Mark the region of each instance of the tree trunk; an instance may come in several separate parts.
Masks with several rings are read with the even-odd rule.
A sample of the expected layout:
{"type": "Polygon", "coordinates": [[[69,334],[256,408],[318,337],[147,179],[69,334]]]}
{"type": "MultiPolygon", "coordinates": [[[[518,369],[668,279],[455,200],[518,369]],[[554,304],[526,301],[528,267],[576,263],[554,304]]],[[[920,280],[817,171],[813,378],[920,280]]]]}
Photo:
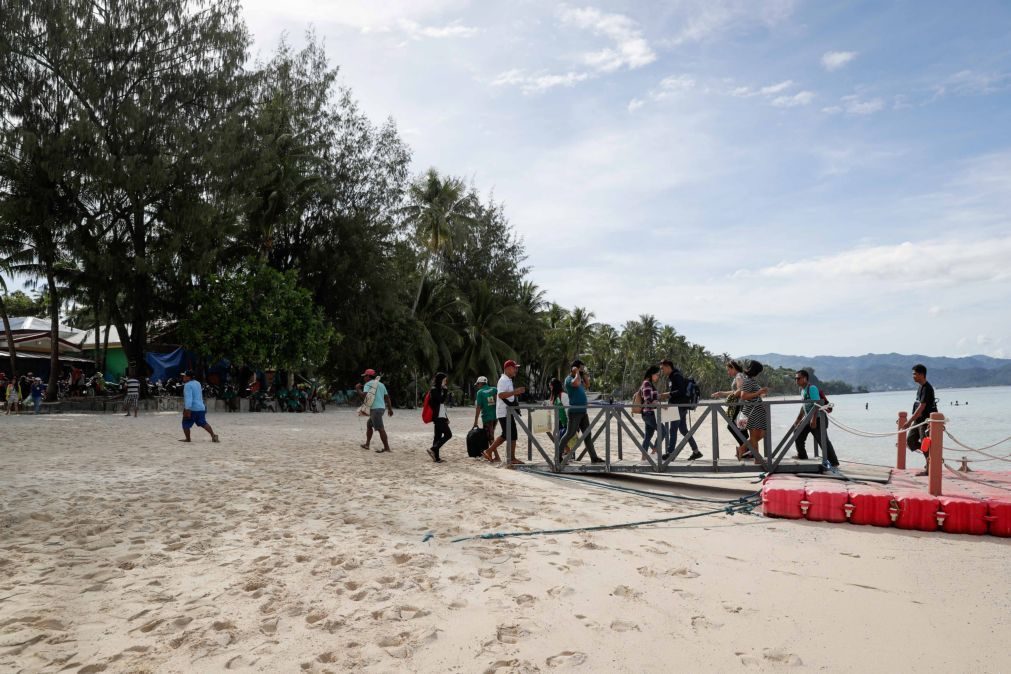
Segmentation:
{"type": "Polygon", "coordinates": [[[94,325],[95,333],[94,338],[95,352],[94,357],[96,370],[104,373],[104,368],[101,357],[100,332],[101,328],[100,311],[98,303],[93,296],[94,310],[94,325]]]}
{"type": "Polygon", "coordinates": [[[434,255],[430,252],[426,259],[421,278],[411,313],[412,318],[415,316],[424,284],[428,276],[431,260],[434,255]]]}
{"type": "Polygon", "coordinates": [[[132,304],[131,319],[131,331],[129,338],[128,359],[139,364],[143,362],[147,339],[147,323],[151,291],[150,272],[146,263],[146,241],[144,215],[144,208],[142,204],[135,205],[132,237],[134,250],[134,300],[132,304]]]}
{"type": "Polygon", "coordinates": [[[5,303],[2,296],[0,296],[0,314],[2,314],[2,318],[9,355],[11,371],[11,381],[16,381],[18,377],[16,363],[16,348],[12,331],[5,303]]]}
{"type": "Polygon", "coordinates": [[[59,358],[59,301],[53,265],[48,260],[45,264],[47,281],[49,288],[51,331],[50,337],[51,341],[50,367],[49,380],[46,395],[46,402],[54,402],[58,400],[58,384],[60,371],[59,358]]]}
{"type": "Polygon", "coordinates": [[[101,363],[102,371],[105,372],[107,367],[108,346],[109,342],[110,322],[107,315],[107,319],[105,322],[105,332],[103,340],[102,354],[101,363]]]}

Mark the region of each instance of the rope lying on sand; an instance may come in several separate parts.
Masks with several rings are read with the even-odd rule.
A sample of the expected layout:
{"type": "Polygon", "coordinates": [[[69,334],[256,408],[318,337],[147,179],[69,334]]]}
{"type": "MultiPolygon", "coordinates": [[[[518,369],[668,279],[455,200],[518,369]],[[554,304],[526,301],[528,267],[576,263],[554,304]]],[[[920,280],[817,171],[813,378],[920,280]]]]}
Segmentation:
{"type": "Polygon", "coordinates": [[[725,505],[743,503],[760,495],[760,490],[747,496],[731,499],[717,499],[702,497],[697,497],[644,490],[595,481],[570,475],[550,473],[534,469],[520,467],[519,471],[545,477],[576,482],[599,488],[653,498],[660,500],[681,500],[725,505]]]}
{"type": "Polygon", "coordinates": [[[512,537],[521,537],[541,535],[558,535],[575,533],[611,530],[625,528],[633,528],[648,525],[666,523],[718,514],[725,514],[732,515],[740,513],[750,513],[758,504],[757,500],[746,504],[730,505],[723,508],[684,515],[616,524],[574,528],[507,532],[495,532],[463,537],[452,539],[453,543],[479,539],[500,539],[512,537]]]}

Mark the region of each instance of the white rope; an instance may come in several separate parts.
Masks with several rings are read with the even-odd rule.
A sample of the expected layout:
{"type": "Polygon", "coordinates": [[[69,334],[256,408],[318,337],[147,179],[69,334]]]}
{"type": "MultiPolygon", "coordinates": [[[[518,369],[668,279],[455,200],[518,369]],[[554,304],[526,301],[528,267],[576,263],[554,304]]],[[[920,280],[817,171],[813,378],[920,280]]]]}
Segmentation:
{"type": "Polygon", "coordinates": [[[966,450],[978,453],[987,456],[991,459],[1001,460],[1005,460],[1009,457],[996,457],[986,453],[986,451],[1011,440],[1011,436],[1008,437],[1000,441],[981,448],[974,448],[964,444],[960,441],[948,431],[946,429],[945,433],[954,443],[966,450]]]}
{"type": "MultiPolygon", "coordinates": [[[[880,438],[896,436],[899,431],[897,430],[882,433],[865,431],[847,426],[827,413],[826,416],[831,423],[846,432],[860,437],[871,438],[880,438]]],[[[906,429],[907,432],[920,427],[928,425],[931,420],[927,419],[919,423],[911,426],[906,429]]],[[[828,410],[832,406],[821,406],[815,405],[822,410],[828,410]]]]}
{"type": "Polygon", "coordinates": [[[944,467],[950,472],[958,478],[976,483],[1005,491],[1011,492],[1011,488],[1009,488],[996,484],[982,480],[973,478],[950,467],[947,462],[943,462],[944,467]]]}

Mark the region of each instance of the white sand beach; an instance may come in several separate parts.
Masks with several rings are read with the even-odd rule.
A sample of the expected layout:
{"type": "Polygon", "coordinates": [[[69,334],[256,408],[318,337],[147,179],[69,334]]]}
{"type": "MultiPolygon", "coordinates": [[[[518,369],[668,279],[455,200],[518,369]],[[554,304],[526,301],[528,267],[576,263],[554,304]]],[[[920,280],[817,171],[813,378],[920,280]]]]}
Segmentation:
{"type": "Polygon", "coordinates": [[[389,424],[394,452],[381,455],[359,449],[363,424],[349,410],[316,414],[209,414],[221,444],[194,428],[194,444],[182,444],[178,414],[4,417],[0,455],[0,670],[11,672],[213,672],[231,670],[266,672],[544,672],[573,669],[589,672],[642,672],[806,669],[836,671],[998,672],[1011,670],[1011,540],[719,515],[636,529],[451,543],[453,537],[488,532],[615,523],[706,510],[706,504],[674,505],[498,468],[466,458],[463,437],[473,416],[467,410],[453,412],[454,439],[442,450],[447,463],[433,465],[424,453],[431,436],[414,411],[399,411],[389,424]]]}

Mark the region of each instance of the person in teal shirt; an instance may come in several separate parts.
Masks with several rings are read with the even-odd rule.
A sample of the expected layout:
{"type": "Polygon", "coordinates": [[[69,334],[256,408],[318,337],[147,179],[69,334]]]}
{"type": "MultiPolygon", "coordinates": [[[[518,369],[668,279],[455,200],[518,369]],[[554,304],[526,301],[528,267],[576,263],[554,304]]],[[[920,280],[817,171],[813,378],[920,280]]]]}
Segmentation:
{"type": "Polygon", "coordinates": [[[369,418],[367,426],[365,443],[360,446],[364,449],[369,449],[374,432],[378,431],[384,449],[376,449],[377,453],[390,452],[390,448],[387,433],[384,426],[384,414],[393,417],[392,403],[386,387],[379,379],[375,370],[368,368],[362,375],[365,380],[365,384],[361,389],[367,403],[371,399],[369,418]]]}
{"type": "Polygon", "coordinates": [[[497,396],[497,389],[489,385],[487,377],[481,375],[476,381],[476,385],[480,387],[475,396],[475,417],[473,427],[479,427],[479,419],[488,436],[489,443],[494,442],[494,435],[497,418],[496,408],[497,396]]]}
{"type": "Polygon", "coordinates": [[[582,433],[581,442],[585,442],[592,463],[596,464],[605,462],[595,452],[592,436],[588,431],[589,427],[588,412],[587,408],[588,400],[587,392],[591,382],[583,361],[576,359],[571,363],[570,374],[564,379],[564,389],[568,396],[570,407],[568,415],[568,425],[560,445],[566,453],[577,453],[578,446],[570,448],[570,443],[578,433],[582,433]]]}

